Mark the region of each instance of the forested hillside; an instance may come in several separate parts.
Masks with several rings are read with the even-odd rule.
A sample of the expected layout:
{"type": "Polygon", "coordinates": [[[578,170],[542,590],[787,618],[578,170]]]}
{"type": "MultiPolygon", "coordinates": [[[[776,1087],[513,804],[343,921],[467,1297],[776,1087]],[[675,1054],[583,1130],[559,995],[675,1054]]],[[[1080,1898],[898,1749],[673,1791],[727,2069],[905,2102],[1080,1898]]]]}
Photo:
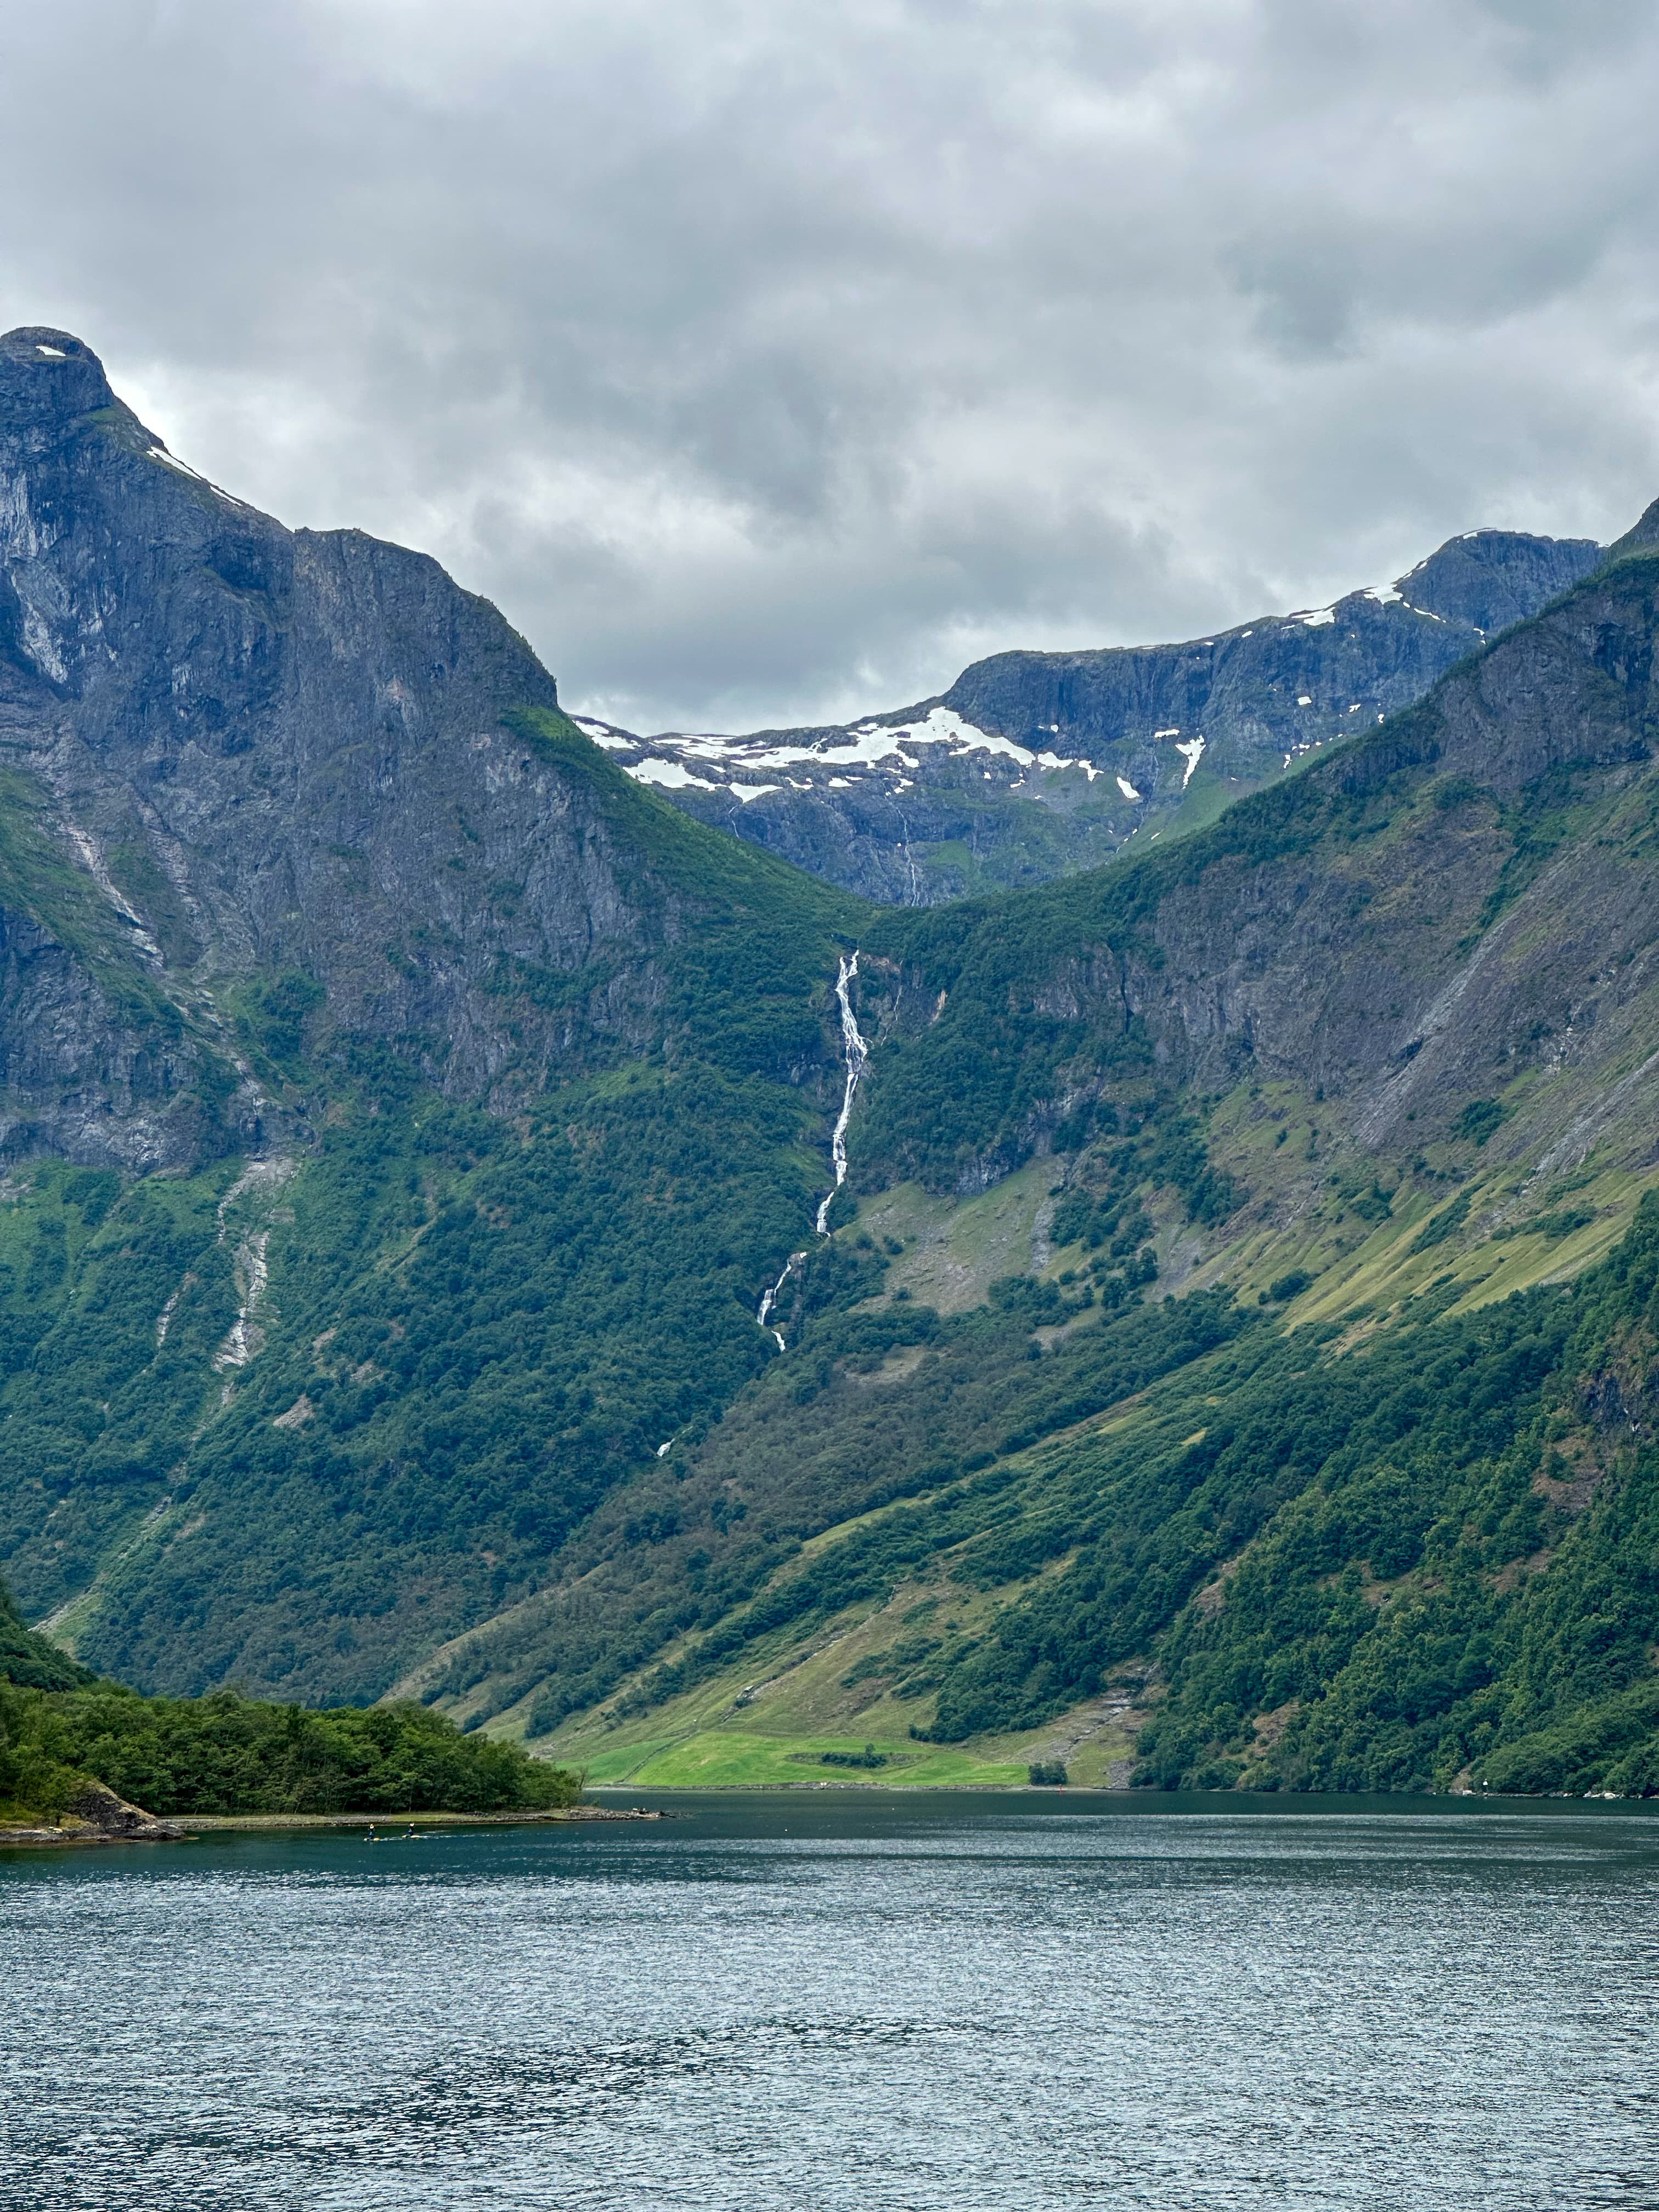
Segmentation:
{"type": "Polygon", "coordinates": [[[147,1699],[96,1678],[24,1626],[4,1583],[0,1583],[0,1842],[8,1826],[69,1823],[82,1831],[132,1828],[147,1814],[529,1810],[570,1805],[578,1795],[577,1778],[509,1746],[464,1735],[442,1717],[415,1705],[314,1713],[249,1700],[230,1689],[201,1700],[147,1699]]]}

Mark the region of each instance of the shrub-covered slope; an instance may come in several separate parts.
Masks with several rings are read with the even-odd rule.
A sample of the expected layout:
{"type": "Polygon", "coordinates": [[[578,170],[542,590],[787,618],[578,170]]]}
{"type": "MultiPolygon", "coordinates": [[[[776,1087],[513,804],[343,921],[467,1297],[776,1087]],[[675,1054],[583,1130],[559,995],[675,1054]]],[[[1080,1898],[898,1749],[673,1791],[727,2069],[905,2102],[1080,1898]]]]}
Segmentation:
{"type": "Polygon", "coordinates": [[[1061,1322],[1061,1335],[999,1331],[990,1314],[883,1327],[870,1311],[827,1310],[806,1331],[794,1391],[783,1363],[688,1466],[636,1494],[631,1545],[595,1543],[586,1585],[608,1632],[550,1593],[457,1650],[442,1684],[460,1711],[489,1712],[492,1680],[522,1699],[511,1718],[602,1773],[639,1773],[685,1735],[725,1729],[736,1738],[963,1746],[985,1759],[1073,1747],[1127,1725],[1119,1774],[1170,1786],[1659,1790],[1659,1462],[1652,1418],[1659,1200],[1650,1195],[1612,1255],[1573,1281],[1468,1308],[1443,1277],[1388,1317],[1285,1328],[1284,1304],[1205,1292],[1061,1322]],[[816,1667],[837,1686],[814,1706],[794,1688],[816,1667]]]}

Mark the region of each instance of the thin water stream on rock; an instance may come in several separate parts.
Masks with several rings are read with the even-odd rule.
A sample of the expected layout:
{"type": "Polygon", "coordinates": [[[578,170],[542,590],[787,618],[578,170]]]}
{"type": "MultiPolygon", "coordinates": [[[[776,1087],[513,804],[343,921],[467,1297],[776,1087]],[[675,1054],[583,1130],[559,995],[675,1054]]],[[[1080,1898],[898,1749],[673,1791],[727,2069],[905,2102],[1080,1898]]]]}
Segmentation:
{"type": "MultiPolygon", "coordinates": [[[[850,999],[850,987],[858,972],[859,952],[856,947],[851,956],[840,956],[836,990],[839,1005],[845,1072],[843,1099],[832,1133],[831,1148],[834,1182],[821,1202],[815,1218],[815,1232],[822,1238],[829,1234],[828,1218],[835,1197],[845,1182],[848,1171],[846,1137],[855,1093],[870,1051],[859,1027],[850,999]]],[[[769,1328],[781,1351],[787,1349],[783,1334],[770,1320],[778,1298],[795,1267],[807,1255],[808,1247],[790,1255],[776,1282],[763,1295],[756,1317],[760,1327],[769,1328]]]]}

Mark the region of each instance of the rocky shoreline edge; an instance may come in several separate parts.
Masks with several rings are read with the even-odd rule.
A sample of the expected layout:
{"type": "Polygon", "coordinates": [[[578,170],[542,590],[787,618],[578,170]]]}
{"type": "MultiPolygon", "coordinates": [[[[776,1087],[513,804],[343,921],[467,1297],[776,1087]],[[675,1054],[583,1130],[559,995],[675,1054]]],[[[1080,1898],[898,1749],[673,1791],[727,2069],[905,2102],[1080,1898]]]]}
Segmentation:
{"type": "Polygon", "coordinates": [[[0,1827],[0,1849],[19,1846],[73,1846],[126,1842],[177,1842],[218,1832],[261,1832],[413,1828],[419,1832],[489,1826],[651,1820],[669,1817],[659,1809],[579,1805],[562,1808],[484,1813],[396,1813],[187,1814],[160,1819],[100,1787],[67,1808],[61,1826],[0,1827]]]}

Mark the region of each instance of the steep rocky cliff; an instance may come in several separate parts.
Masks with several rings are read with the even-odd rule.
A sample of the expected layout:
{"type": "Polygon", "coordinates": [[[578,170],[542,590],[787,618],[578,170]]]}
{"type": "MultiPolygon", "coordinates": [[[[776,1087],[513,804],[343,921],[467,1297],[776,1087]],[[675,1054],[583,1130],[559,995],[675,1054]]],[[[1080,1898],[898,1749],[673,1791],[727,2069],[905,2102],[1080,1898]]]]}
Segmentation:
{"type": "Polygon", "coordinates": [[[658,1041],[666,1016],[656,954],[711,902],[764,894],[765,872],[714,884],[667,820],[558,714],[555,683],[492,606],[459,589],[432,560],[353,532],[289,531],[195,475],[114,397],[93,353],[65,331],[24,328],[0,339],[0,757],[8,781],[0,842],[5,1143],[138,1168],[259,1144],[305,1109],[302,1098],[274,1099],[234,1036],[234,1020],[386,1041],[448,1093],[509,1103],[601,1051],[658,1041]]]}

